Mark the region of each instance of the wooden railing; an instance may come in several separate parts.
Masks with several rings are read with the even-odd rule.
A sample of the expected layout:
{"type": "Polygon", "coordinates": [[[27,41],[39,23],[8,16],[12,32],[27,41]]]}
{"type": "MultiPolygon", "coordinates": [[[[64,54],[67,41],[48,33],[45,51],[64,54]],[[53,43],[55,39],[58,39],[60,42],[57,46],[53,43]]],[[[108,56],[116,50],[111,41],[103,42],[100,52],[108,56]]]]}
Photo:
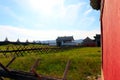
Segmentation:
{"type": "Polygon", "coordinates": [[[30,72],[20,71],[8,69],[8,68],[16,58],[15,56],[5,67],[1,62],[0,65],[0,80],[4,80],[4,78],[8,78],[16,80],[67,80],[67,75],[70,63],[70,61],[69,59],[66,65],[65,72],[64,70],[63,78],[57,78],[45,76],[41,75],[36,72],[36,67],[38,66],[40,59],[37,59],[36,61],[32,66],[30,70],[30,72]]]}
{"type": "Polygon", "coordinates": [[[10,55],[13,57],[16,56],[16,57],[20,56],[24,56],[25,52],[26,54],[29,53],[35,53],[40,54],[38,53],[44,54],[44,53],[48,54],[50,52],[56,52],[63,49],[59,48],[60,47],[46,47],[34,46],[28,47],[30,46],[20,46],[18,47],[5,47],[4,49],[0,49],[0,54],[1,54],[6,57],[8,57],[8,55],[10,55]],[[10,54],[8,54],[8,53],[9,53],[10,54]]]}

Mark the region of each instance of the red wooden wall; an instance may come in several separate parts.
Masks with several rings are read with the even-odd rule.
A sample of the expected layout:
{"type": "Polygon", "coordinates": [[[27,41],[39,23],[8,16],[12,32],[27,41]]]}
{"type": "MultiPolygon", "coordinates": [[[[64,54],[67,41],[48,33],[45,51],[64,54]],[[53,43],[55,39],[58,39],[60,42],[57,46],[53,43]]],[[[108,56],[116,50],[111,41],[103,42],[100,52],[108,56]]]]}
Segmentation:
{"type": "Polygon", "coordinates": [[[103,44],[102,42],[103,54],[103,70],[104,80],[120,80],[120,0],[104,0],[103,14],[101,19],[102,27],[102,34],[103,40],[102,38],[103,44]]]}

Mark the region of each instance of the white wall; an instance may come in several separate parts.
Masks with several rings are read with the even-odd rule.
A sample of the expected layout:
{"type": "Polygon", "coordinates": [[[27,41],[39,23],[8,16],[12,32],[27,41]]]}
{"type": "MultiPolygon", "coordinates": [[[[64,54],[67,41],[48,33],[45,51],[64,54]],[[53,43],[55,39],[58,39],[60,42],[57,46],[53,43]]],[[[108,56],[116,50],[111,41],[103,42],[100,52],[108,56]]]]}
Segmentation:
{"type": "Polygon", "coordinates": [[[69,42],[61,44],[64,46],[64,45],[73,46],[78,45],[78,43],[72,42],[69,42]]]}

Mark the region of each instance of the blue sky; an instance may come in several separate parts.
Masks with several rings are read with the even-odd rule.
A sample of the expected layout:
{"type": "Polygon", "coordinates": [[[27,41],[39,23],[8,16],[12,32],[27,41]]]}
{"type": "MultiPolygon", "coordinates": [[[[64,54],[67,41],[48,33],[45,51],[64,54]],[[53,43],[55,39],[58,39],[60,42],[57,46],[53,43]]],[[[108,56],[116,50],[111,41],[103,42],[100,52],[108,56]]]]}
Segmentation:
{"type": "Polygon", "coordinates": [[[6,36],[11,41],[16,41],[19,37],[20,41],[26,41],[27,38],[29,41],[38,40],[53,40],[57,38],[59,36],[72,36],[76,39],[83,39],[88,36],[92,39],[95,34],[99,34],[100,32],[99,16],[100,12],[92,9],[89,4],[89,0],[0,0],[0,40],[4,40],[6,36]]]}

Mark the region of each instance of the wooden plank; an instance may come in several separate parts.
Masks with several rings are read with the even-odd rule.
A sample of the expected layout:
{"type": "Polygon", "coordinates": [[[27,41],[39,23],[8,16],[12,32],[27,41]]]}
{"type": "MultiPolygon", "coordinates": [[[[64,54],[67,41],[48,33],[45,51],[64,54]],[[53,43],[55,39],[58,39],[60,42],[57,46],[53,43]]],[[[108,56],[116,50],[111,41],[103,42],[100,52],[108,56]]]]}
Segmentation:
{"type": "Polygon", "coordinates": [[[9,67],[9,66],[16,58],[17,57],[13,57],[11,61],[5,66],[8,67],[9,67]]]}
{"type": "Polygon", "coordinates": [[[31,72],[38,66],[40,59],[37,59],[32,67],[31,66],[30,72],[31,72]]]}
{"type": "Polygon", "coordinates": [[[4,80],[1,76],[0,79],[0,80],[4,80]]]}
{"type": "Polygon", "coordinates": [[[67,75],[70,64],[70,60],[67,61],[69,62],[67,62],[65,70],[63,75],[63,79],[61,80],[67,80],[67,75]]]}
{"type": "Polygon", "coordinates": [[[9,72],[9,71],[4,65],[0,63],[0,67],[7,72],[9,72]]]}
{"type": "Polygon", "coordinates": [[[59,79],[51,77],[43,76],[44,75],[39,75],[40,77],[40,79],[38,78],[39,77],[33,74],[34,73],[20,71],[10,71],[9,73],[3,70],[0,70],[0,76],[7,78],[18,80],[62,80],[60,79],[59,79]]]}

